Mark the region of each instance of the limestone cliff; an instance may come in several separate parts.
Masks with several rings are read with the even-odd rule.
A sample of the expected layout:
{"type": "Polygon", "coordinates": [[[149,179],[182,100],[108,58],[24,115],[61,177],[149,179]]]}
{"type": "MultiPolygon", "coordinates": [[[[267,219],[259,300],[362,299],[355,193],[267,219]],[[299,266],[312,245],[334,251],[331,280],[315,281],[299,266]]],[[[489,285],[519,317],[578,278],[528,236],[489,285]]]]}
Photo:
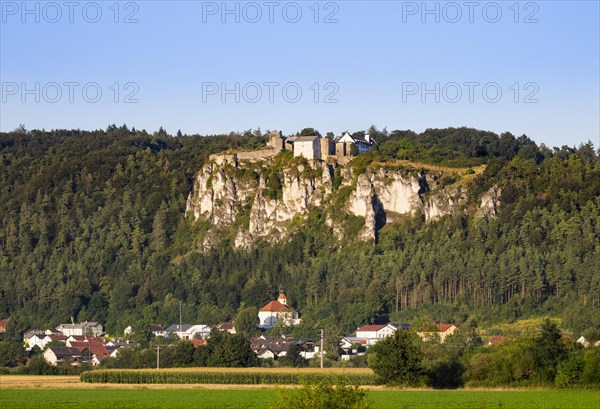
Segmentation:
{"type": "Polygon", "coordinates": [[[277,162],[277,158],[240,161],[237,157],[216,155],[197,172],[192,192],[187,199],[187,212],[192,214],[195,220],[203,219],[210,222],[210,227],[204,239],[201,250],[214,246],[226,233],[234,236],[235,247],[249,248],[259,239],[273,242],[286,239],[311,211],[323,211],[326,215],[327,224],[340,238],[345,234],[343,222],[353,217],[355,224],[364,220],[364,225],[359,228],[355,238],[365,240],[376,239],[378,230],[384,225],[393,221],[402,215],[422,214],[425,220],[429,221],[462,209],[467,197],[462,189],[453,186],[442,188],[440,182],[440,174],[433,173],[421,174],[414,170],[371,167],[359,173],[349,165],[343,166],[333,161],[308,161],[301,158],[290,158],[277,162]]]}

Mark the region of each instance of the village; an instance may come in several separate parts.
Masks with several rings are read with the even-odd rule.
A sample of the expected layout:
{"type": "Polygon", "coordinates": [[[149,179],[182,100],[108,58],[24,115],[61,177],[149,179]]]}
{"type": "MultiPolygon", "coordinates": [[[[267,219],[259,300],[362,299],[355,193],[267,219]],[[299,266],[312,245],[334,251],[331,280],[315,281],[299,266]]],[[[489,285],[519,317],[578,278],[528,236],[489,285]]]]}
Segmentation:
{"type": "MultiPolygon", "coordinates": [[[[109,336],[105,334],[102,325],[96,322],[61,324],[52,329],[42,330],[29,330],[23,334],[23,345],[26,351],[37,349],[48,363],[55,366],[66,363],[76,367],[86,364],[93,367],[100,365],[107,357],[117,358],[122,349],[136,346],[130,337],[133,332],[132,326],[127,327],[121,336],[109,336]]],[[[295,345],[301,357],[308,360],[327,355],[327,351],[323,348],[322,337],[300,339],[284,334],[277,336],[268,335],[267,331],[276,326],[289,328],[301,324],[298,312],[289,306],[285,294],[281,291],[276,300],[270,301],[259,310],[258,316],[260,335],[247,338],[251,349],[259,360],[277,360],[286,356],[291,346],[295,345]]],[[[400,330],[411,331],[409,323],[391,323],[383,324],[367,324],[357,328],[355,332],[339,339],[339,354],[341,361],[348,361],[357,356],[362,356],[376,343],[400,330]]],[[[185,340],[197,347],[206,344],[213,330],[229,334],[237,334],[235,322],[225,322],[212,327],[208,325],[175,323],[165,327],[158,324],[149,325],[148,330],[153,337],[160,337],[172,341],[185,340]]],[[[420,328],[415,332],[423,342],[437,342],[442,343],[459,329],[452,323],[433,323],[426,328],[420,328]]],[[[509,341],[507,336],[491,336],[484,345],[489,346],[509,341]]],[[[582,336],[576,342],[587,348],[592,344],[582,336]]],[[[0,333],[4,332],[10,319],[0,320],[0,333]]],[[[596,341],[593,346],[600,346],[600,341],[596,341]]]]}

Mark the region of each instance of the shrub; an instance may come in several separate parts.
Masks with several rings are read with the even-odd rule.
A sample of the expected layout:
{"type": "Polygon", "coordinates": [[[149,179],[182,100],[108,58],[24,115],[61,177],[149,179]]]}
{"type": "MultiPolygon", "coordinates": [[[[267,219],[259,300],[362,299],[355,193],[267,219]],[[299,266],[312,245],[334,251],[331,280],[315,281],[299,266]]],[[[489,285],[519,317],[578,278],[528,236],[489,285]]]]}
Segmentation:
{"type": "Polygon", "coordinates": [[[357,385],[353,385],[344,377],[325,377],[318,380],[302,379],[302,388],[282,390],[279,393],[279,399],[270,406],[274,409],[361,409],[370,407],[370,403],[366,398],[366,392],[357,385]]]}
{"type": "Polygon", "coordinates": [[[53,375],[57,374],[57,368],[53,366],[41,355],[38,355],[31,358],[28,363],[26,369],[26,373],[32,375],[53,375]]]}

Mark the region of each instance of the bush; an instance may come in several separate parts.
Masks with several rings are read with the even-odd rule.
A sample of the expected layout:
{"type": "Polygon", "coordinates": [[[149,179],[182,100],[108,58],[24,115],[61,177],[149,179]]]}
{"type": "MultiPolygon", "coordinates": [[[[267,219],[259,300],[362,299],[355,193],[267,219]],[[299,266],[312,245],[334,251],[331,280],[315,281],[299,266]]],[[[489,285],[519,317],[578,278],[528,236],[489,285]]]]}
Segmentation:
{"type": "Polygon", "coordinates": [[[57,372],[57,368],[52,365],[41,355],[38,355],[31,358],[28,363],[26,369],[26,373],[32,375],[56,375],[58,371],[57,372]]]}
{"type": "Polygon", "coordinates": [[[302,379],[302,388],[282,390],[279,393],[279,400],[270,405],[274,409],[349,409],[361,409],[370,407],[370,403],[366,398],[366,392],[357,385],[352,385],[347,378],[341,377],[325,377],[318,380],[302,379]]]}

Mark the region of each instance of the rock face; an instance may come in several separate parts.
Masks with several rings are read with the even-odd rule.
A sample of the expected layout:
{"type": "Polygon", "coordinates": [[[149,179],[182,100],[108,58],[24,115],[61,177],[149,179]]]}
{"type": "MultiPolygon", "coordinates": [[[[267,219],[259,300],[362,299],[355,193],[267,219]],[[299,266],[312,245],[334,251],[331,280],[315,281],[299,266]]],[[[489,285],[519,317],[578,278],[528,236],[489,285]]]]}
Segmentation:
{"type": "Polygon", "coordinates": [[[497,186],[494,186],[488,190],[481,198],[479,213],[482,216],[486,218],[493,218],[497,216],[498,212],[498,208],[500,204],[501,189],[497,186]]]}
{"type": "Polygon", "coordinates": [[[319,208],[326,211],[328,224],[338,235],[344,234],[338,223],[345,214],[364,218],[364,226],[360,231],[357,238],[365,240],[377,239],[377,230],[400,215],[421,213],[429,221],[453,212],[464,202],[464,194],[458,190],[437,189],[437,175],[422,175],[412,171],[375,168],[356,176],[350,167],[319,161],[292,162],[277,173],[269,171],[271,163],[243,161],[222,156],[205,164],[196,176],[194,186],[187,200],[186,212],[191,213],[196,220],[203,219],[211,222],[211,226],[203,244],[204,249],[212,247],[221,239],[220,234],[224,228],[235,228],[235,247],[249,248],[260,239],[273,242],[285,239],[293,230],[294,221],[307,216],[312,209],[319,208]],[[342,193],[345,199],[341,210],[333,205],[337,198],[339,204],[342,193]],[[334,189],[334,178],[339,186],[334,189]]]}

